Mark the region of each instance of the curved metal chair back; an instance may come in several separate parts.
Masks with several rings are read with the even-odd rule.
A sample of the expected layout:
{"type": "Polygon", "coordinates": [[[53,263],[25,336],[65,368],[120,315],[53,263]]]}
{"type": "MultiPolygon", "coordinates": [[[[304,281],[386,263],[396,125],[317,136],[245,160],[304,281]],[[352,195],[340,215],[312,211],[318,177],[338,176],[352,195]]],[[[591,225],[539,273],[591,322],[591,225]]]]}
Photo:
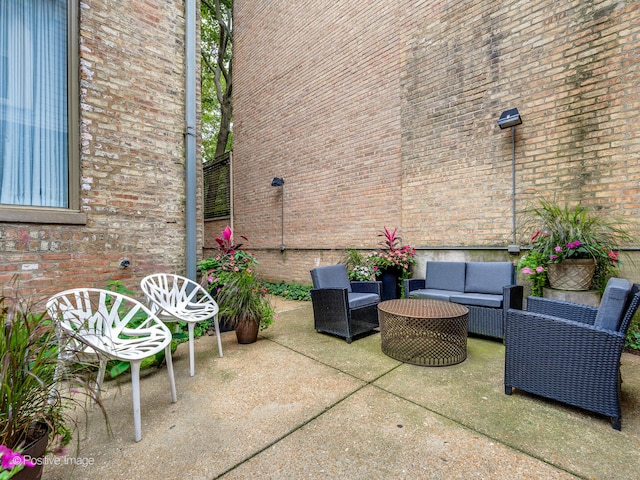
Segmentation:
{"type": "Polygon", "coordinates": [[[190,376],[195,375],[194,358],[194,328],[196,323],[210,319],[213,319],[218,344],[219,356],[223,357],[218,318],[218,305],[209,293],[199,284],[189,279],[176,274],[156,273],[142,278],[140,286],[152,311],[164,322],[177,322],[182,321],[187,322],[189,333],[190,367],[190,376]]]}
{"type": "Polygon", "coordinates": [[[68,353],[74,351],[86,354],[96,354],[101,360],[98,382],[101,382],[104,371],[104,357],[131,362],[135,439],[140,442],[141,434],[139,380],[140,363],[146,358],[154,355],[164,349],[173,403],[177,401],[171,354],[171,332],[148,307],[134,299],[112,291],[92,288],[79,288],[64,291],[52,296],[47,302],[47,313],[56,323],[61,341],[61,355],[69,357],[68,353]]]}

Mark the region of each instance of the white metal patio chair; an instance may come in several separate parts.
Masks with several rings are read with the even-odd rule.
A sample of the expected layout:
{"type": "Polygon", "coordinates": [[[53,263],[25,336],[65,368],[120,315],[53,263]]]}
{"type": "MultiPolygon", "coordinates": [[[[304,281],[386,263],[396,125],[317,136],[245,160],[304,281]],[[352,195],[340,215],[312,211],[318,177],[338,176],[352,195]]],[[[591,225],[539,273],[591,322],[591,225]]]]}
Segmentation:
{"type": "Polygon", "coordinates": [[[134,299],[112,291],[90,288],[80,288],[63,291],[53,296],[47,301],[47,312],[63,335],[73,343],[62,344],[60,348],[74,349],[83,345],[87,348],[75,350],[87,354],[96,354],[101,360],[98,382],[102,381],[107,358],[130,362],[131,369],[135,440],[139,442],[142,438],[140,412],[140,365],[144,359],[164,350],[169,378],[172,402],[177,401],[171,353],[171,332],[148,307],[134,299]]]}
{"type": "Polygon", "coordinates": [[[188,326],[190,362],[190,376],[194,376],[195,372],[194,359],[194,329],[196,323],[213,318],[218,345],[219,357],[223,356],[218,317],[218,305],[211,296],[201,285],[187,278],[174,274],[156,273],[143,278],[141,282],[141,288],[152,311],[164,322],[186,322],[188,326]]]}

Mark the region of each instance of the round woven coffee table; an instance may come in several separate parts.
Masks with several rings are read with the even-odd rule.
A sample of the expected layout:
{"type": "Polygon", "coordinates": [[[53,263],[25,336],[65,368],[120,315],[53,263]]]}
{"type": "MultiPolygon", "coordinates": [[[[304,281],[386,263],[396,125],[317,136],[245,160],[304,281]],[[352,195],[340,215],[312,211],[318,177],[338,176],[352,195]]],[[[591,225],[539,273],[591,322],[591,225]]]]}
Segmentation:
{"type": "Polygon", "coordinates": [[[382,348],[383,353],[399,361],[424,366],[447,366],[456,364],[465,360],[467,355],[468,311],[467,307],[458,304],[432,299],[397,299],[382,302],[378,305],[382,348]]]}

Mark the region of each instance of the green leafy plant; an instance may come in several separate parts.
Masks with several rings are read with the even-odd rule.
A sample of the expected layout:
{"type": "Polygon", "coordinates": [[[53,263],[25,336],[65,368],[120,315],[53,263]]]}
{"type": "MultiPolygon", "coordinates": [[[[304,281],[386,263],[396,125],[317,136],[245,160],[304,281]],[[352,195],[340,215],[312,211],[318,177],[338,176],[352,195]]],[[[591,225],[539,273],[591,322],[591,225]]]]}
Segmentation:
{"type": "Polygon", "coordinates": [[[409,245],[402,245],[402,240],[397,234],[397,226],[392,232],[385,227],[377,235],[383,239],[379,244],[382,247],[368,256],[368,259],[374,270],[375,276],[380,276],[386,271],[394,271],[397,275],[398,280],[401,293],[401,297],[404,297],[404,280],[409,278],[411,274],[411,267],[416,264],[415,249],[409,245]]]}
{"type": "Polygon", "coordinates": [[[630,349],[640,351],[640,313],[636,313],[632,320],[630,325],[627,331],[625,346],[630,349]]]}
{"type": "Polygon", "coordinates": [[[220,290],[217,299],[219,306],[220,315],[224,316],[231,325],[236,326],[240,323],[245,322],[251,322],[258,323],[261,330],[266,328],[273,323],[275,316],[275,311],[267,297],[267,290],[253,273],[246,271],[231,278],[220,290]]]}
{"type": "Polygon", "coordinates": [[[536,260],[541,260],[541,265],[545,267],[550,263],[558,263],[571,258],[580,259],[593,258],[596,263],[596,271],[592,283],[592,288],[603,290],[609,277],[616,274],[619,263],[619,245],[624,242],[628,242],[631,238],[626,231],[621,220],[596,215],[587,208],[580,205],[562,207],[556,203],[540,200],[539,204],[529,209],[526,216],[525,228],[533,233],[531,240],[531,254],[536,254],[536,260]]]}
{"type": "Polygon", "coordinates": [[[402,240],[397,234],[397,228],[390,232],[385,226],[383,231],[379,232],[378,236],[384,238],[380,243],[382,248],[375,252],[369,255],[369,261],[373,264],[376,275],[380,275],[384,269],[395,269],[399,271],[401,280],[408,278],[410,274],[410,269],[416,262],[415,253],[415,249],[409,245],[401,245],[402,240]]]}
{"type": "Polygon", "coordinates": [[[106,413],[96,392],[86,378],[88,371],[85,364],[67,361],[65,356],[58,356],[59,346],[54,324],[44,313],[38,312],[33,304],[16,293],[12,296],[0,295],[0,444],[13,451],[18,450],[45,432],[49,437],[48,452],[61,452],[71,439],[75,420],[68,414],[70,407],[85,405],[81,400],[91,399],[101,408],[106,420],[106,413]]]}
{"type": "Polygon", "coordinates": [[[545,254],[534,251],[533,250],[531,253],[524,255],[519,259],[515,261],[517,269],[518,269],[531,281],[532,295],[540,297],[543,295],[543,289],[547,282],[546,270],[547,258],[545,254]]]}
{"type": "Polygon", "coordinates": [[[347,249],[342,261],[346,268],[350,280],[359,281],[365,281],[372,280],[375,275],[375,266],[371,260],[370,256],[364,255],[355,249],[347,249]]]}
{"type": "Polygon", "coordinates": [[[307,301],[311,301],[310,290],[313,287],[299,284],[292,284],[283,282],[277,283],[271,283],[262,281],[262,284],[266,289],[269,294],[276,295],[284,298],[290,300],[307,301]]]}
{"type": "MultiPolygon", "coordinates": [[[[199,263],[199,267],[202,275],[202,279],[201,283],[215,298],[220,289],[235,276],[246,272],[251,274],[258,263],[254,255],[246,251],[241,249],[243,244],[234,243],[233,234],[231,229],[228,225],[221,233],[220,237],[216,237],[216,241],[218,245],[218,253],[213,257],[208,258],[199,263]]],[[[248,240],[242,235],[243,240],[248,240]]]]}

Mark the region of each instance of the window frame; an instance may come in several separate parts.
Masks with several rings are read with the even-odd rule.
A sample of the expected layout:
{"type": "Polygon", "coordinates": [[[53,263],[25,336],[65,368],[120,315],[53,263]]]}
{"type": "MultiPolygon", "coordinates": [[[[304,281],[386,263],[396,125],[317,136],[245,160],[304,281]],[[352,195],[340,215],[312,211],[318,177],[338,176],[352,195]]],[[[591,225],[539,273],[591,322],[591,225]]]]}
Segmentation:
{"type": "Polygon", "coordinates": [[[71,224],[86,224],[86,214],[80,210],[80,151],[79,130],[80,126],[79,53],[79,2],[75,0],[67,0],[67,65],[68,149],[68,173],[69,177],[68,188],[68,208],[41,207],[0,204],[0,222],[23,223],[71,224]]]}

